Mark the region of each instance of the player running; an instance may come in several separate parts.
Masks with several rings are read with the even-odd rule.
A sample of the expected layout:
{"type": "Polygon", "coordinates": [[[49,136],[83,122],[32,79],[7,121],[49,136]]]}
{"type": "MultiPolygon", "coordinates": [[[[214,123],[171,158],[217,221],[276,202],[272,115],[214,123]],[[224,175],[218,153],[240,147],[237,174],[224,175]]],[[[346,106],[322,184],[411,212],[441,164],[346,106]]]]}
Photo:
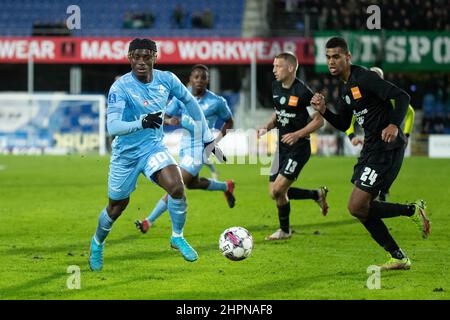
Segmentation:
{"type": "Polygon", "coordinates": [[[319,205],[323,215],[327,215],[328,207],[326,200],[328,189],[322,186],[317,190],[309,190],[290,187],[298,177],[303,167],[309,159],[311,154],[310,137],[311,133],[322,127],[324,120],[320,114],[310,107],[310,101],[313,95],[312,90],[296,77],[298,62],[296,56],[288,51],[275,56],[273,70],[276,80],[272,85],[272,92],[275,111],[269,123],[264,127],[258,130],[258,137],[276,127],[279,131],[278,148],[272,166],[269,187],[271,196],[276,202],[278,213],[280,228],[264,239],[269,240],[276,240],[289,239],[292,234],[289,221],[290,213],[290,200],[307,199],[314,199],[319,205]]]}
{"type": "Polygon", "coordinates": [[[311,101],[312,106],[324,116],[333,126],[342,131],[346,131],[350,125],[353,114],[365,132],[364,145],[357,163],[351,181],[355,184],[348,203],[348,209],[351,214],[360,220],[376,242],[388,252],[391,257],[389,261],[380,266],[382,270],[409,269],[411,265],[411,261],[399,247],[389,232],[382,219],[400,216],[408,216],[419,226],[424,238],[428,237],[430,230],[430,223],[425,212],[425,204],[423,200],[419,200],[414,203],[404,205],[377,201],[373,200],[379,192],[392,184],[400,169],[404,155],[405,137],[400,127],[406,113],[410,99],[407,93],[365,68],[351,64],[351,57],[346,41],[339,37],[333,37],[326,44],[326,56],[328,67],[331,75],[339,77],[342,81],[339,88],[339,100],[336,115],[326,107],[323,95],[316,93],[311,101]],[[390,103],[394,99],[395,109],[390,103]]]}
{"type": "MultiPolygon", "coordinates": [[[[413,107],[409,104],[405,119],[405,123],[403,131],[406,139],[406,146],[408,143],[410,134],[411,134],[414,122],[415,113],[413,107]]],[[[359,137],[354,134],[354,129],[355,117],[353,116],[349,129],[345,132],[351,142],[353,146],[363,145],[363,140],[359,137]]],[[[381,189],[377,199],[381,201],[386,201],[389,191],[391,185],[386,185],[383,191],[381,189]]],[[[384,80],[384,74],[381,68],[375,67],[370,68],[370,70],[376,73],[384,80]]],[[[391,183],[395,180],[392,180],[391,182],[391,183]]],[[[395,105],[392,106],[395,107],[395,105]]]]}
{"type": "MultiPolygon", "coordinates": [[[[182,101],[174,98],[169,104],[166,110],[167,119],[163,123],[171,125],[178,125],[181,118],[181,125],[185,130],[182,138],[180,152],[180,165],[182,177],[185,185],[188,189],[199,189],[211,191],[223,191],[230,209],[235,206],[234,187],[234,182],[230,180],[223,182],[202,177],[199,177],[199,173],[205,163],[202,158],[202,152],[203,144],[194,137],[194,132],[193,121],[182,101]]],[[[216,144],[233,126],[233,117],[226,101],[223,97],[217,95],[207,89],[209,81],[209,69],[204,65],[199,64],[192,67],[189,84],[191,88],[191,92],[202,109],[210,129],[213,129],[217,120],[221,119],[224,123],[216,140],[216,144]]],[[[142,233],[146,233],[158,217],[168,209],[168,196],[164,195],[159,201],[148,217],[142,221],[136,220],[135,225],[142,233]]]]}
{"type": "Polygon", "coordinates": [[[200,143],[206,142],[207,148],[219,156],[220,151],[216,146],[203,114],[198,104],[191,94],[173,73],[157,70],[153,68],[157,55],[156,43],[152,40],[136,38],[129,45],[128,58],[132,71],[121,77],[111,86],[108,97],[107,120],[107,128],[110,135],[115,136],[112,146],[112,153],[108,181],[108,190],[109,202],[107,206],[100,214],[97,229],[92,239],[90,248],[89,263],[91,270],[98,271],[103,268],[103,255],[105,240],[115,222],[128,205],[130,194],[135,190],[138,177],[141,173],[148,179],[156,183],[168,193],[168,208],[172,223],[172,235],[170,243],[173,248],[178,249],[187,261],[195,261],[198,257],[197,252],[188,244],[183,235],[183,230],[186,218],[186,201],[182,178],[176,163],[163,144],[162,118],[169,96],[174,96],[183,102],[189,115],[196,121],[200,133],[199,137],[200,143]]]}

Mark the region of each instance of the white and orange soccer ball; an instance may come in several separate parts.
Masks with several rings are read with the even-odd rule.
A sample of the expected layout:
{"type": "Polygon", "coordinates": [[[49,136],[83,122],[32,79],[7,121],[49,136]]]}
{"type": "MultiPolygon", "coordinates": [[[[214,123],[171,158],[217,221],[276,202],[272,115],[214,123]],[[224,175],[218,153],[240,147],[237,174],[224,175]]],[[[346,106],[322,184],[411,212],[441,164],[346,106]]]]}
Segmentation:
{"type": "Polygon", "coordinates": [[[251,254],[253,247],[253,239],[250,233],[245,228],[241,227],[232,227],[225,230],[221,235],[219,239],[219,248],[223,255],[227,258],[231,260],[236,261],[242,260],[246,258],[251,254]]]}

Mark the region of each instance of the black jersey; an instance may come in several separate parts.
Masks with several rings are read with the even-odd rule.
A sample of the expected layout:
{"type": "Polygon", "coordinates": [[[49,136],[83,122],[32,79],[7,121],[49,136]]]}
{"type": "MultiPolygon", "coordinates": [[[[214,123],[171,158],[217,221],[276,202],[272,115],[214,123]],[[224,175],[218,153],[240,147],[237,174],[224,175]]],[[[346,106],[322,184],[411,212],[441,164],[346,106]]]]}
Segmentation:
{"type": "MultiPolygon", "coordinates": [[[[276,114],[276,126],[279,131],[279,141],[284,134],[285,134],[297,131],[305,127],[311,119],[308,112],[307,107],[310,106],[310,101],[313,97],[313,93],[309,87],[301,80],[296,78],[290,88],[283,88],[281,82],[275,80],[272,84],[272,93],[274,106],[276,114]]],[[[288,147],[294,147],[302,144],[309,140],[309,136],[301,139],[293,146],[288,147]]],[[[280,141],[280,146],[288,146],[280,141]]]]}
{"type": "Polygon", "coordinates": [[[337,110],[341,118],[341,122],[336,123],[328,110],[324,113],[324,117],[337,128],[343,131],[347,130],[350,125],[352,115],[354,115],[357,123],[364,129],[365,139],[364,147],[370,149],[394,149],[402,146],[406,141],[400,125],[405,116],[409,100],[408,94],[391,83],[382,79],[375,73],[363,67],[352,65],[350,77],[346,83],[342,81],[339,87],[339,94],[337,110]],[[381,132],[391,123],[397,125],[399,132],[396,140],[391,143],[387,143],[382,140],[381,132]],[[391,100],[396,100],[396,108],[400,110],[394,110],[391,100]]]}

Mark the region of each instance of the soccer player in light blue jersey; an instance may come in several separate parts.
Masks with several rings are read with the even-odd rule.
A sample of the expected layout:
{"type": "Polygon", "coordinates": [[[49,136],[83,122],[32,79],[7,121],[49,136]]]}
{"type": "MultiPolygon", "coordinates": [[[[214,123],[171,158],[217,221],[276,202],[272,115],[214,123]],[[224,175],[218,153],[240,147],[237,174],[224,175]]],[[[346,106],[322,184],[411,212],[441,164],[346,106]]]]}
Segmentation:
{"type": "Polygon", "coordinates": [[[141,173],[164,189],[168,195],[168,209],[172,222],[172,236],[170,242],[171,246],[179,251],[187,261],[196,261],[199,255],[184,238],[183,233],[186,217],[186,202],[183,182],[178,166],[163,144],[163,132],[161,126],[167,102],[171,97],[175,97],[184,103],[188,114],[192,117],[200,134],[197,134],[198,144],[203,145],[207,157],[207,150],[215,154],[220,160],[226,161],[216,144],[213,136],[207,125],[206,120],[196,100],[174,74],[157,70],[153,68],[157,55],[157,47],[153,40],[136,38],[129,44],[128,58],[132,71],[121,77],[111,86],[108,97],[107,120],[107,128],[110,135],[115,137],[113,141],[108,180],[108,190],[109,202],[107,206],[100,214],[97,228],[91,242],[89,260],[90,269],[97,272],[103,268],[103,254],[105,240],[115,222],[128,205],[131,192],[135,190],[138,177],[141,173]]]}
{"type": "MultiPolygon", "coordinates": [[[[181,124],[185,130],[182,138],[180,152],[180,167],[184,183],[188,189],[200,189],[212,191],[223,191],[229,207],[233,208],[235,204],[234,189],[234,181],[230,180],[223,182],[198,176],[205,162],[201,156],[202,145],[195,139],[192,125],[193,121],[186,108],[183,102],[175,98],[170,102],[166,112],[166,118],[163,124],[176,125],[181,124]]],[[[207,89],[209,81],[209,71],[206,66],[201,64],[193,66],[189,81],[190,89],[202,109],[210,129],[213,129],[218,119],[221,119],[224,123],[216,140],[216,142],[226,135],[227,130],[233,128],[233,117],[226,101],[223,97],[217,95],[207,89]]],[[[158,217],[168,209],[168,194],[162,197],[148,217],[142,221],[138,220],[135,221],[136,226],[142,233],[146,233],[158,217]]]]}

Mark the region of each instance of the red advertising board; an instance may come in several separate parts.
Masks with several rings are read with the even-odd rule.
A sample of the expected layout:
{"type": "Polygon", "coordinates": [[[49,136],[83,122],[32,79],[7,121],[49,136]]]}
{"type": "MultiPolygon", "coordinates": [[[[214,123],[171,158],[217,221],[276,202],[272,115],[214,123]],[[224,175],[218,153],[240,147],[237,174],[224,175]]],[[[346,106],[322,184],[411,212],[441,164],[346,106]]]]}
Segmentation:
{"type": "MultiPolygon", "coordinates": [[[[301,64],[314,64],[314,43],[312,38],[293,37],[295,38],[165,38],[154,38],[158,46],[158,64],[189,64],[196,63],[219,64],[249,64],[254,54],[258,63],[271,63],[275,55],[284,51],[290,51],[296,54],[301,64]]],[[[128,45],[132,38],[96,38],[64,37],[0,37],[0,63],[27,63],[30,53],[35,63],[78,63],[108,64],[115,63],[119,64],[127,63],[126,57],[128,45]]]]}

